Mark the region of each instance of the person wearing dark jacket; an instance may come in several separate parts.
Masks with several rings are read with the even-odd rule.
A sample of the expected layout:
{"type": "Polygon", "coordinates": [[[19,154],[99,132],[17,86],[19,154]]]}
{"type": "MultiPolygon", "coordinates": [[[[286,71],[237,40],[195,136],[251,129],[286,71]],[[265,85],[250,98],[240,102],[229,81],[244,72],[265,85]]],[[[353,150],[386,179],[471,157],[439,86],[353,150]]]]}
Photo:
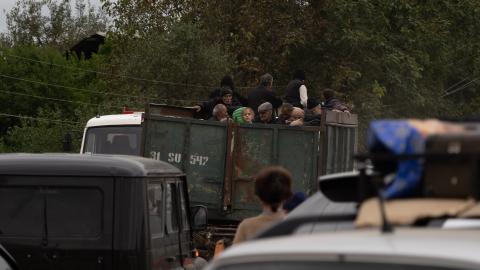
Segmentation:
{"type": "Polygon", "coordinates": [[[220,88],[218,88],[211,92],[209,97],[210,99],[214,99],[220,97],[221,97],[221,93],[222,89],[227,88],[231,89],[232,91],[232,99],[234,103],[239,103],[243,106],[247,106],[248,104],[248,100],[236,91],[233,79],[233,77],[229,75],[225,75],[222,79],[220,83],[220,88]]]}
{"type": "Polygon", "coordinates": [[[309,99],[308,101],[307,108],[308,108],[305,112],[304,125],[307,126],[320,126],[322,114],[321,116],[321,105],[317,100],[313,99],[309,99]]]}
{"type": "Polygon", "coordinates": [[[286,93],[284,99],[286,103],[290,103],[295,107],[303,108],[307,108],[308,97],[307,93],[307,89],[305,85],[305,80],[306,78],[304,70],[296,70],[293,75],[293,80],[291,80],[287,86],[286,93]]]}
{"type": "Polygon", "coordinates": [[[276,109],[282,105],[282,100],[275,95],[272,88],[273,84],[273,76],[267,73],[260,77],[260,85],[251,91],[248,96],[248,103],[250,108],[252,108],[257,113],[259,105],[265,102],[271,102],[273,109],[276,109]]]}
{"type": "Polygon", "coordinates": [[[323,95],[325,99],[325,103],[324,103],[323,107],[328,110],[336,110],[344,112],[349,112],[349,108],[346,106],[334,96],[334,92],[332,89],[328,89],[328,88],[323,91],[323,95]]]}
{"type": "Polygon", "coordinates": [[[254,123],[274,124],[276,123],[276,120],[273,114],[273,108],[271,103],[267,102],[260,104],[258,108],[258,112],[259,118],[253,122],[256,122],[254,123]]]}
{"type": "Polygon", "coordinates": [[[222,104],[226,106],[229,115],[231,115],[234,111],[240,107],[241,107],[241,105],[238,101],[234,100],[233,99],[232,91],[228,88],[224,88],[221,92],[221,97],[218,97],[194,106],[193,107],[196,111],[197,113],[201,113],[204,119],[208,119],[212,116],[213,108],[218,104],[222,104]]]}

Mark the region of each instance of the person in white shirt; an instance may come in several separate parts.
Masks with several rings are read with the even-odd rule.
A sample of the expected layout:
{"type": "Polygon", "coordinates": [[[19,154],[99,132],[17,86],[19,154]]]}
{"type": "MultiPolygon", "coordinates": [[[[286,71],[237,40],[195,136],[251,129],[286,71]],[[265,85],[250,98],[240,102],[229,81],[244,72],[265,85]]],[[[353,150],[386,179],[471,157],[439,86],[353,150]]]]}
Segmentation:
{"type": "Polygon", "coordinates": [[[307,92],[307,88],[305,85],[306,76],[304,70],[296,70],[293,75],[293,80],[291,80],[287,86],[286,93],[284,98],[285,102],[292,104],[295,107],[303,108],[307,108],[308,96],[307,92]]]}

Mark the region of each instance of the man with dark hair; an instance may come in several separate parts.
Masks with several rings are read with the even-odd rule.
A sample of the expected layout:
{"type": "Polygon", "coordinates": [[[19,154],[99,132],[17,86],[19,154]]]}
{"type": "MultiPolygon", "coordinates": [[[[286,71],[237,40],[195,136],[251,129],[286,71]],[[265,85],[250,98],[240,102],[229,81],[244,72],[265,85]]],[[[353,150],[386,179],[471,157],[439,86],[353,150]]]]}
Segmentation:
{"type": "Polygon", "coordinates": [[[280,166],[273,166],[262,169],[255,177],[255,195],[260,199],[263,209],[263,213],[255,217],[247,218],[240,223],[237,229],[233,242],[235,244],[246,241],[251,238],[260,231],[271,225],[284,219],[286,214],[282,210],[282,206],[285,201],[292,196],[292,177],[289,171],[280,166]]]}
{"type": "Polygon", "coordinates": [[[203,119],[207,119],[211,117],[213,112],[213,108],[218,104],[224,104],[227,109],[230,115],[237,109],[242,106],[238,101],[233,99],[232,97],[233,92],[228,88],[223,88],[220,93],[220,97],[217,97],[209,101],[203,102],[192,107],[198,112],[196,113],[201,113],[203,119]]]}
{"type": "Polygon", "coordinates": [[[218,88],[211,92],[210,96],[209,97],[210,99],[214,99],[218,97],[221,97],[221,93],[222,89],[227,88],[228,88],[232,91],[232,95],[233,103],[238,103],[242,105],[243,106],[247,106],[248,104],[248,100],[236,91],[233,78],[231,75],[225,75],[222,79],[220,83],[220,88],[218,88]]]}
{"type": "Polygon", "coordinates": [[[293,75],[293,80],[291,80],[287,86],[286,93],[284,98],[285,102],[292,104],[295,107],[303,108],[307,108],[308,97],[307,93],[307,89],[305,85],[306,76],[304,70],[296,70],[293,75]]]}
{"type": "Polygon", "coordinates": [[[309,100],[308,98],[307,110],[305,110],[305,114],[304,123],[305,126],[319,126],[321,122],[321,113],[322,113],[321,109],[321,105],[316,99],[312,98],[311,98],[309,100]]]}
{"type": "Polygon", "coordinates": [[[336,110],[344,112],[349,112],[349,110],[347,106],[346,106],[334,96],[334,91],[331,89],[326,88],[326,89],[323,90],[323,95],[325,99],[325,101],[323,107],[328,110],[336,110]]]}
{"type": "Polygon", "coordinates": [[[267,73],[260,77],[260,85],[251,91],[248,96],[248,103],[250,108],[252,108],[257,113],[259,105],[265,102],[269,102],[272,104],[273,110],[281,106],[282,100],[274,95],[272,87],[273,85],[273,76],[267,73]]]}

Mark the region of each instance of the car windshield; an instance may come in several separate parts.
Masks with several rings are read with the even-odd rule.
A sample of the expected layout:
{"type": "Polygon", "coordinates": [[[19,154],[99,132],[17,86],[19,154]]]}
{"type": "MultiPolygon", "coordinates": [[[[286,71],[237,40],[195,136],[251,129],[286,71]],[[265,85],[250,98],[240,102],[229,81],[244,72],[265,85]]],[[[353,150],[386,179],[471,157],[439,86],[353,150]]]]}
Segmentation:
{"type": "Polygon", "coordinates": [[[83,153],[106,154],[140,155],[141,126],[104,126],[100,127],[94,127],[88,128],[85,138],[83,153]]]}
{"type": "Polygon", "coordinates": [[[275,262],[264,262],[246,263],[230,265],[225,265],[215,269],[218,270],[285,270],[289,269],[302,270],[444,270],[463,269],[461,268],[451,268],[434,266],[399,264],[377,263],[368,263],[346,262],[310,262],[306,261],[290,262],[281,262],[279,261],[275,262]]]}

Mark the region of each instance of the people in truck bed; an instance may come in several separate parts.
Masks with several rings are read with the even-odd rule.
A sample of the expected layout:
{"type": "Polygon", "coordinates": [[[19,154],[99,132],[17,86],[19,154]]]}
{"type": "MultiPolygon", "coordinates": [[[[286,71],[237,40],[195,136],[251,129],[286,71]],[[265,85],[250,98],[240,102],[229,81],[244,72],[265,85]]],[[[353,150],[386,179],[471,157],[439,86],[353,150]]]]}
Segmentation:
{"type": "Polygon", "coordinates": [[[308,100],[308,103],[307,110],[305,110],[304,125],[307,126],[320,126],[321,120],[321,104],[315,99],[312,98],[308,100]]]}
{"type": "Polygon", "coordinates": [[[349,108],[334,96],[334,91],[331,89],[329,89],[328,88],[323,90],[323,95],[325,99],[325,101],[323,107],[328,110],[336,110],[344,112],[349,112],[349,108]]]}
{"type": "Polygon", "coordinates": [[[226,121],[229,117],[229,116],[227,112],[227,107],[223,104],[218,104],[213,108],[212,117],[208,120],[219,121],[226,121]]]}
{"type": "Polygon", "coordinates": [[[293,111],[293,105],[289,103],[283,103],[281,107],[280,108],[280,113],[277,119],[276,120],[276,124],[287,125],[286,121],[289,119],[290,119],[292,111],[293,111]]]}
{"type": "Polygon", "coordinates": [[[293,111],[292,111],[290,119],[289,119],[285,122],[290,126],[302,126],[304,125],[304,121],[305,113],[303,109],[297,107],[293,107],[293,111]]]}
{"type": "Polygon", "coordinates": [[[258,117],[255,121],[255,123],[271,124],[275,124],[276,120],[273,114],[273,108],[271,103],[269,102],[263,102],[258,108],[258,117]]]}
{"type": "Polygon", "coordinates": [[[223,104],[227,109],[228,114],[230,115],[238,108],[242,106],[238,101],[233,99],[233,91],[228,88],[223,88],[221,91],[221,97],[217,97],[213,99],[194,106],[193,107],[196,111],[202,113],[204,119],[210,118],[213,114],[213,108],[218,104],[223,104]]]}
{"type": "Polygon", "coordinates": [[[248,106],[248,100],[236,91],[233,78],[231,75],[225,75],[222,79],[220,83],[220,88],[215,89],[215,90],[210,93],[209,99],[213,99],[221,97],[221,93],[222,89],[227,88],[228,88],[233,91],[232,92],[232,103],[236,104],[237,103],[242,105],[243,106],[248,106]]]}
{"type": "Polygon", "coordinates": [[[274,110],[281,106],[282,100],[276,96],[273,90],[273,76],[267,73],[260,77],[260,85],[254,89],[250,91],[248,97],[248,101],[249,107],[253,109],[256,113],[258,110],[258,106],[265,102],[270,102],[274,110]]]}
{"type": "Polygon", "coordinates": [[[291,80],[287,86],[286,94],[284,98],[285,102],[292,104],[293,106],[306,109],[308,100],[307,89],[305,85],[305,81],[306,77],[304,70],[296,70],[293,75],[293,80],[291,80]]]}

